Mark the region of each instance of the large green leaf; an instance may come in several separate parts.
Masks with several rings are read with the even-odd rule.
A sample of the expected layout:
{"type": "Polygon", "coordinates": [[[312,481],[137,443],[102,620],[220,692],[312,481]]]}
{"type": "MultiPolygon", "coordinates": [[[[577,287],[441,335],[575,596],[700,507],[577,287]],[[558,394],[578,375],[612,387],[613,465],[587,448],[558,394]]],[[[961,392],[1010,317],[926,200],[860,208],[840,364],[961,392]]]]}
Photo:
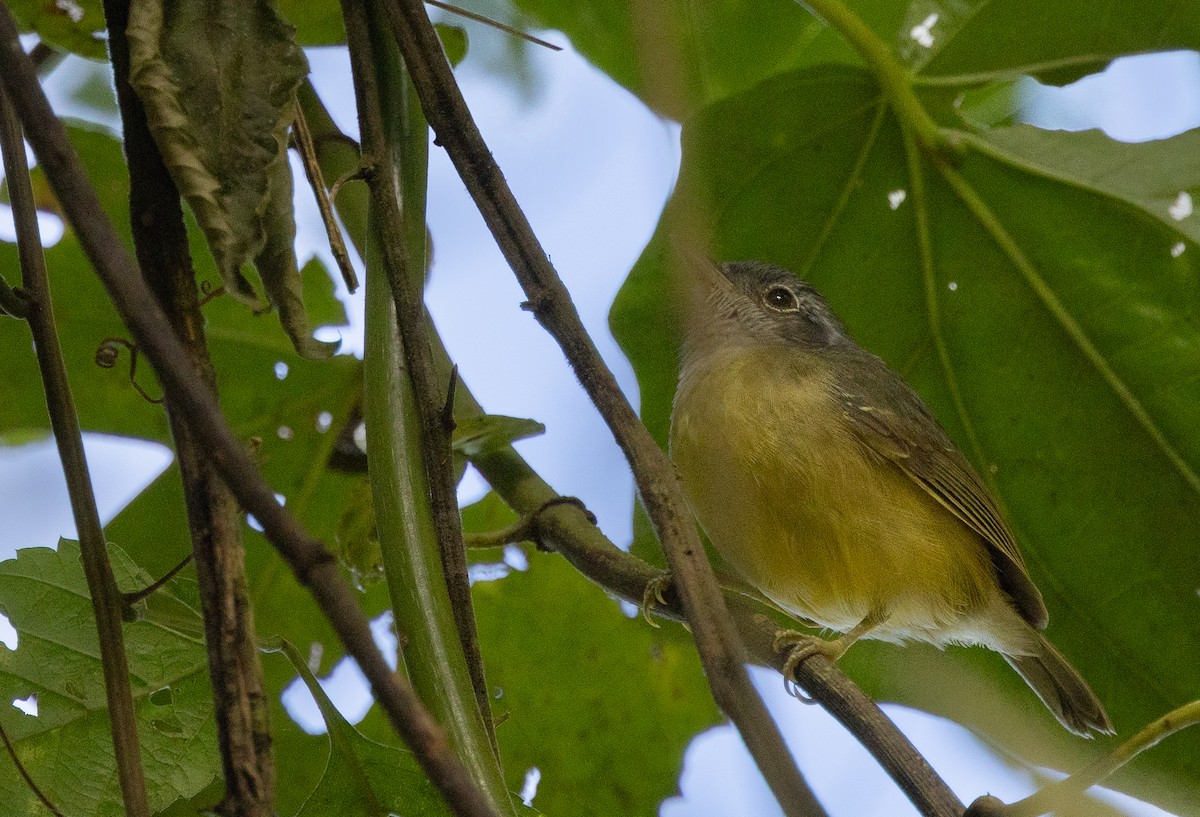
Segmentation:
{"type": "MultiPolygon", "coordinates": [[[[862,344],[885,358],[917,388],[1003,501],[1051,612],[1049,636],[1091,681],[1123,735],[1193,697],[1200,688],[1200,636],[1194,624],[1195,589],[1200,583],[1195,541],[1200,534],[1200,363],[1194,225],[1169,215],[1180,194],[1200,184],[1194,134],[1159,143],[1120,147],[1097,135],[1041,135],[1027,128],[1001,129],[972,138],[958,167],[907,157],[899,127],[870,75],[852,68],[826,68],[783,75],[706,109],[684,128],[684,164],[675,206],[705,213],[718,259],[759,258],[796,269],[823,291],[862,344]]],[[[1067,764],[1059,743],[1041,727],[1050,721],[1003,663],[976,650],[946,653],[863,645],[846,662],[872,692],[954,716],[1041,763],[1067,764]],[[1026,706],[1012,718],[996,719],[954,686],[938,695],[913,693],[933,661],[975,678],[993,676],[1026,706]]],[[[640,261],[614,308],[613,326],[633,361],[643,390],[643,415],[661,440],[667,427],[678,339],[660,241],[640,261]]],[[[1184,734],[1137,762],[1173,781],[1174,789],[1119,776],[1115,783],[1180,811],[1197,813],[1183,794],[1200,786],[1197,737],[1184,734]]]]}
{"type": "MultiPolygon", "coordinates": [[[[0,695],[5,701],[36,696],[38,715],[30,718],[9,707],[3,715],[5,729],[28,772],[55,805],[68,814],[115,815],[123,813],[116,773],[97,637],[77,543],[62,539],[57,550],[40,548],[20,550],[16,559],[0,563],[0,608],[16,628],[20,642],[14,652],[0,646],[0,695]]],[[[148,797],[154,811],[201,791],[220,775],[212,701],[199,615],[169,588],[159,590],[144,603],[143,617],[124,628],[148,797]]],[[[0,798],[6,814],[39,814],[45,811],[10,762],[0,764],[0,798]]],[[[109,550],[122,589],[140,589],[153,579],[132,564],[117,547],[109,550]]]]}
{"type": "MultiPolygon", "coordinates": [[[[561,29],[590,61],[655,109],[679,120],[707,103],[735,94],[771,76],[801,67],[825,64],[862,65],[861,56],[803,4],[788,0],[749,1],[693,0],[647,3],[636,0],[599,0],[583,3],[566,0],[514,0],[544,26],[561,29]]],[[[1200,43],[1200,15],[1193,0],[1153,0],[1133,6],[1119,1],[1058,0],[1048,3],[1041,0],[846,0],[845,5],[925,81],[958,83],[1029,74],[1058,83],[1099,68],[1120,54],[1195,47],[1200,43]]]]}
{"type": "Polygon", "coordinates": [[[526,771],[536,766],[542,775],[533,806],[548,815],[586,812],[600,814],[652,814],[663,799],[675,792],[684,749],[695,733],[719,720],[692,647],[664,639],[640,618],[625,617],[617,603],[580,576],[559,557],[532,552],[526,571],[514,571],[500,581],[476,583],[474,590],[477,624],[490,687],[495,689],[494,711],[501,720],[496,731],[511,789],[520,792],[526,771]]]}

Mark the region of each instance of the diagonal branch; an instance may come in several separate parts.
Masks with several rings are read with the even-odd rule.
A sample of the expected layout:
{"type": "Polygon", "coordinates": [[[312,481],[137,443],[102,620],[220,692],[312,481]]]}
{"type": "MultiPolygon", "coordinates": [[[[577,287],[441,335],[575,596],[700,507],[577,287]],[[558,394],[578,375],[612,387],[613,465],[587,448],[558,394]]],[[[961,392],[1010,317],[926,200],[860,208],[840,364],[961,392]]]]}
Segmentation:
{"type": "Polygon", "coordinates": [[[39,85],[34,67],[21,48],[15,23],[7,7],[0,7],[0,78],[26,128],[28,138],[65,213],[122,318],[154,366],[169,398],[180,406],[185,419],[242,506],[259,520],[269,541],[279,550],[301,583],[307,587],[370,682],[374,694],[396,729],[456,815],[495,816],[450,747],[444,733],[413,693],[411,686],[392,672],[374,642],[370,627],[328,549],[311,537],[281,505],[225,419],[142,278],[139,269],[104,212],[79,159],[39,85]]]}
{"type": "Polygon", "coordinates": [[[795,768],[789,751],[747,675],[745,649],[734,627],[691,516],[686,511],[681,487],[669,461],[639,420],[585,330],[565,288],[537,240],[478,131],[462,97],[421,0],[386,0],[385,5],[397,40],[429,122],[450,157],[526,293],[531,311],[559,344],[589,396],[604,417],[631,466],[643,502],[664,549],[716,701],[735,724],[787,815],[814,814],[814,801],[795,768]]]}
{"type": "MultiPolygon", "coordinates": [[[[661,576],[661,570],[614,546],[591,522],[583,509],[571,503],[549,504],[559,496],[510,446],[473,458],[472,463],[499,494],[517,513],[534,518],[536,541],[564,556],[577,570],[601,586],[633,603],[642,603],[647,587],[661,576]]],[[[802,663],[795,671],[796,679],[806,692],[850,731],[897,783],[921,814],[931,817],[960,817],[964,806],[902,732],[862,690],[826,657],[817,655],[802,663]]],[[[774,651],[774,639],[779,626],[760,605],[743,596],[730,594],[725,601],[753,662],[783,672],[786,657],[774,651]]],[[[666,605],[655,605],[654,613],[680,621],[686,620],[674,592],[668,592],[666,605]]],[[[458,406],[461,417],[483,411],[464,388],[460,388],[458,406]]]]}
{"type": "MultiPolygon", "coordinates": [[[[576,504],[557,504],[558,495],[510,445],[474,458],[473,463],[501,498],[522,516],[523,537],[537,536],[538,541],[563,555],[579,572],[611,592],[639,604],[645,597],[645,587],[661,575],[661,570],[615,547],[576,504]],[[532,522],[537,531],[527,530],[532,522]]],[[[941,817],[958,817],[963,806],[902,733],[853,682],[825,658],[818,655],[797,669],[798,681],[809,694],[838,717],[845,727],[871,752],[923,814],[941,817]]],[[[299,94],[319,143],[327,146],[318,153],[327,175],[341,175],[357,167],[358,154],[349,138],[339,132],[310,87],[304,87],[299,94]]],[[[782,670],[784,657],[774,652],[772,642],[776,628],[759,606],[739,596],[727,596],[733,618],[754,663],[782,670]]],[[[355,190],[346,190],[337,205],[352,242],[365,247],[366,209],[354,196],[355,190]]],[[[486,414],[465,383],[459,382],[454,394],[454,413],[459,420],[486,414]]],[[[426,323],[439,376],[447,376],[454,366],[427,315],[426,323]]],[[[683,613],[671,593],[668,607],[656,606],[652,612],[683,621],[683,613]]]]}

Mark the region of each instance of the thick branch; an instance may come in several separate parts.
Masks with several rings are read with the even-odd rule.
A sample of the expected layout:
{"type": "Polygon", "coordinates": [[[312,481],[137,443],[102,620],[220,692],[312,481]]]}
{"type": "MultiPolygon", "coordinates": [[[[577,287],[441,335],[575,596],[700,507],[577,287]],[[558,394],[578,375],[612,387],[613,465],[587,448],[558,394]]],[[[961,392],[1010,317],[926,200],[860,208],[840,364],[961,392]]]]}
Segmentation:
{"type": "MultiPolygon", "coordinates": [[[[575,568],[596,583],[634,603],[642,603],[647,586],[662,574],[658,569],[613,545],[590,521],[583,510],[572,504],[545,505],[558,494],[536,474],[511,446],[473,459],[473,463],[497,492],[518,514],[536,514],[537,541],[563,555],[575,568]]],[[[911,743],[869,697],[832,662],[819,654],[799,665],[795,678],[808,694],[840,721],[883,766],[922,814],[938,817],[959,817],[964,806],[911,743]]],[[[782,672],[786,656],[776,652],[773,643],[779,624],[764,613],[764,607],[742,596],[732,594],[725,600],[753,662],[782,672]]],[[[654,613],[679,620],[685,620],[674,593],[668,593],[666,608],[656,605],[654,613]]],[[[459,409],[467,415],[479,410],[466,395],[459,402],[459,409]]]]}
{"type": "Polygon", "coordinates": [[[690,515],[686,512],[681,487],[669,461],[639,420],[585,330],[566,290],[532,231],[473,122],[421,0],[385,0],[389,17],[427,118],[450,157],[526,293],[532,312],[561,346],[576,375],[603,416],[630,463],[643,502],[664,549],[716,701],[737,726],[786,814],[812,814],[812,803],[775,724],[751,684],[744,665],[745,650],[734,627],[690,515]]]}
{"type": "MultiPolygon", "coordinates": [[[[267,705],[245,573],[239,509],[232,494],[211,465],[173,400],[167,399],[166,407],[181,473],[200,596],[226,791],[218,811],[229,817],[267,817],[275,812],[275,773],[267,705]]],[[[134,246],[142,270],[208,391],[216,396],[216,376],[210,360],[178,191],[150,134],[143,106],[129,83],[128,0],[104,0],[110,54],[122,120],[124,148],[130,175],[130,207],[134,246]]]]}
{"type": "MultiPolygon", "coordinates": [[[[127,814],[133,817],[148,817],[150,811],[146,794],[123,631],[123,600],[113,574],[93,492],[75,405],[70,390],[57,333],[21,130],[9,99],[20,98],[20,92],[0,88],[0,142],[17,235],[24,289],[25,311],[44,385],[50,422],[62,464],[80,544],[82,561],[97,626],[102,666],[118,775],[127,814]]],[[[14,33],[7,53],[19,56],[30,72],[34,70],[18,44],[14,33]]]]}
{"type": "Polygon", "coordinates": [[[51,186],[124,322],[153,364],[170,399],[178,404],[193,432],[243,507],[257,517],[266,535],[310,592],[371,684],[374,695],[427,774],[457,815],[494,815],[448,745],[443,732],[404,681],[393,674],[375,644],[369,626],[349,585],[342,579],[334,557],[284,509],[229,426],[140,275],[140,271],[107,218],[61,123],[51,110],[28,57],[21,50],[14,21],[6,7],[0,10],[0,79],[11,97],[51,186]]]}

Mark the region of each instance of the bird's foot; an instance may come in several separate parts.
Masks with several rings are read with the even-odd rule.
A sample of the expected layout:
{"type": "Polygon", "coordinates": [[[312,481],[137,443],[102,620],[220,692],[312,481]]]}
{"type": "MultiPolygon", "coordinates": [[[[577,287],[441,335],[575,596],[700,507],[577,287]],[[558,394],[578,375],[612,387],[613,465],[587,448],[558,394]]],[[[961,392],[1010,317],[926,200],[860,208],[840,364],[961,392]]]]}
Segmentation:
{"type": "Polygon", "coordinates": [[[796,669],[807,660],[817,655],[822,655],[835,663],[846,651],[854,640],[849,640],[844,636],[830,640],[793,630],[778,630],[775,636],[773,647],[776,653],[788,652],[782,671],[786,688],[789,694],[806,703],[815,703],[812,698],[803,693],[795,676],[796,669]]]}
{"type": "Polygon", "coordinates": [[[656,603],[666,605],[665,593],[670,586],[672,579],[671,572],[664,572],[647,583],[643,595],[641,609],[643,617],[651,627],[660,628],[659,624],[652,619],[650,613],[656,603]]]}

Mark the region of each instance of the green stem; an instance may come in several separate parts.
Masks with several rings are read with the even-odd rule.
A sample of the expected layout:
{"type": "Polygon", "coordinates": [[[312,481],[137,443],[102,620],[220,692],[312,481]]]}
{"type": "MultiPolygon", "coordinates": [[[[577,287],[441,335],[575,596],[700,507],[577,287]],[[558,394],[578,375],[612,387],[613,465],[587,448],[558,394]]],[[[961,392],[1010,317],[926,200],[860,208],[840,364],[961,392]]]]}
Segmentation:
{"type": "Polygon", "coordinates": [[[1080,771],[1062,780],[1048,785],[1026,798],[1009,805],[1002,810],[1003,817],[1034,817],[1054,811],[1069,798],[1075,798],[1092,786],[1104,780],[1130,760],[1180,730],[1200,723],[1200,699],[1184,705],[1152,722],[1109,754],[1080,771]]]}
{"type": "Polygon", "coordinates": [[[874,73],[893,110],[906,128],[912,131],[924,151],[948,161],[958,153],[952,138],[936,124],[914,92],[912,75],[896,58],[890,48],[858,16],[839,0],[803,0],[806,5],[839,33],[859,54],[874,73]]]}
{"type": "MultiPolygon", "coordinates": [[[[388,29],[382,22],[367,17],[359,3],[347,3],[345,8],[364,142],[375,164],[370,180],[372,192],[366,251],[366,331],[364,400],[369,468],[378,530],[397,629],[402,638],[405,667],[417,693],[450,732],[455,749],[495,811],[512,814],[512,798],[505,784],[485,710],[480,703],[481,665],[475,652],[469,596],[452,600],[451,586],[469,592],[459,531],[457,571],[441,542],[444,525],[438,525],[434,501],[445,493],[434,467],[434,451],[414,387],[408,332],[403,340],[396,307],[412,303],[421,309],[419,296],[396,299],[395,288],[418,292],[424,269],[425,243],[424,195],[428,137],[423,118],[414,118],[409,103],[408,79],[393,44],[379,34],[388,29]],[[448,583],[448,572],[462,573],[456,582],[448,583]],[[403,216],[396,207],[399,199],[405,203],[403,216]]],[[[451,485],[449,499],[458,518],[451,485]]]]}

